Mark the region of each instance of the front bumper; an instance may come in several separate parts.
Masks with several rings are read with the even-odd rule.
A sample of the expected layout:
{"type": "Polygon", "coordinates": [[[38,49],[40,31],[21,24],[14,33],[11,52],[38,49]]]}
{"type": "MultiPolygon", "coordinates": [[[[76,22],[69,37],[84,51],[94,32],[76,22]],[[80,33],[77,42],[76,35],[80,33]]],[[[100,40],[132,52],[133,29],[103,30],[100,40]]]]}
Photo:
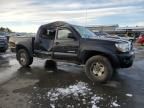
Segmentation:
{"type": "Polygon", "coordinates": [[[118,54],[117,56],[119,63],[118,62],[119,66],[117,67],[123,68],[127,68],[132,66],[133,64],[133,60],[134,62],[135,55],[134,51],[130,51],[132,52],[122,54],[118,54]]]}

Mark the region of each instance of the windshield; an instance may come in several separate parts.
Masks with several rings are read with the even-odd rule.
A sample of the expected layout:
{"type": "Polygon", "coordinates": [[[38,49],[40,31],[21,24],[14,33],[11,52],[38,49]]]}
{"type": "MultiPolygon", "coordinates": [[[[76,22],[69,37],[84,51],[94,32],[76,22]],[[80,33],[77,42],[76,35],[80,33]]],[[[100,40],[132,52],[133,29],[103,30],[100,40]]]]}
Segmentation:
{"type": "Polygon", "coordinates": [[[77,26],[73,25],[73,26],[76,30],[81,36],[83,38],[92,38],[97,36],[93,33],[93,32],[86,28],[81,26],[77,26]]]}

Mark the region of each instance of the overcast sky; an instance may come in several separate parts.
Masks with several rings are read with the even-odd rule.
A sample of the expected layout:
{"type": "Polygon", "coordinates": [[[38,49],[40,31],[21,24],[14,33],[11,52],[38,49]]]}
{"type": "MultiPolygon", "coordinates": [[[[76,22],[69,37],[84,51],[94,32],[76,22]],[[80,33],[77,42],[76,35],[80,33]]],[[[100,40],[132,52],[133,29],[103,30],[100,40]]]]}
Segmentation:
{"type": "Polygon", "coordinates": [[[103,25],[118,24],[121,26],[144,26],[144,0],[0,0],[0,26],[7,27],[8,27],[14,31],[23,32],[36,32],[39,26],[42,24],[48,23],[54,21],[65,21],[69,22],[73,24],[77,24],[85,26],[88,25],[103,25]]]}

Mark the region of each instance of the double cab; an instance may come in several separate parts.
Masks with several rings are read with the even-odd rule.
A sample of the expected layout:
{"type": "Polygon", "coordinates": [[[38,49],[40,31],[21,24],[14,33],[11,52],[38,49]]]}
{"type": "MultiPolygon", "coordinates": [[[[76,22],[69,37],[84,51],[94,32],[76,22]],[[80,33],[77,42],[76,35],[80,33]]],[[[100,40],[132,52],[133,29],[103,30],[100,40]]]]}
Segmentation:
{"type": "Polygon", "coordinates": [[[36,57],[44,58],[50,60],[57,62],[55,61],[60,61],[72,63],[75,63],[79,65],[84,65],[85,69],[85,73],[87,77],[91,80],[95,82],[105,82],[111,79],[116,69],[121,68],[127,68],[132,66],[134,58],[134,54],[133,47],[131,43],[131,42],[125,40],[113,38],[102,38],[98,36],[88,29],[84,27],[70,24],[65,22],[59,21],[51,23],[40,26],[35,37],[31,38],[24,39],[20,41],[16,44],[16,55],[17,59],[22,66],[26,67],[32,64],[33,62],[33,58],[36,57]]]}

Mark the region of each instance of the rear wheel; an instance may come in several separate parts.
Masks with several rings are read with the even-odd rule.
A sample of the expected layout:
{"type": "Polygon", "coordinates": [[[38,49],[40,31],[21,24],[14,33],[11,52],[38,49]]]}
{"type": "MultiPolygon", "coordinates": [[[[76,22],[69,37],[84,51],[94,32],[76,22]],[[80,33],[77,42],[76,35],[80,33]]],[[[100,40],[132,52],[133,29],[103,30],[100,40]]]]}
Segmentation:
{"type": "Polygon", "coordinates": [[[96,82],[102,82],[100,83],[105,82],[110,79],[111,79],[113,71],[111,64],[107,58],[103,56],[97,55],[98,56],[94,56],[87,60],[89,61],[86,62],[85,71],[85,72],[88,78],[93,81],[96,82]]]}
{"type": "Polygon", "coordinates": [[[26,67],[27,67],[32,64],[33,60],[33,57],[30,57],[30,56],[27,50],[23,49],[19,49],[21,50],[18,50],[17,54],[17,58],[19,62],[21,65],[21,66],[26,67]]]}

